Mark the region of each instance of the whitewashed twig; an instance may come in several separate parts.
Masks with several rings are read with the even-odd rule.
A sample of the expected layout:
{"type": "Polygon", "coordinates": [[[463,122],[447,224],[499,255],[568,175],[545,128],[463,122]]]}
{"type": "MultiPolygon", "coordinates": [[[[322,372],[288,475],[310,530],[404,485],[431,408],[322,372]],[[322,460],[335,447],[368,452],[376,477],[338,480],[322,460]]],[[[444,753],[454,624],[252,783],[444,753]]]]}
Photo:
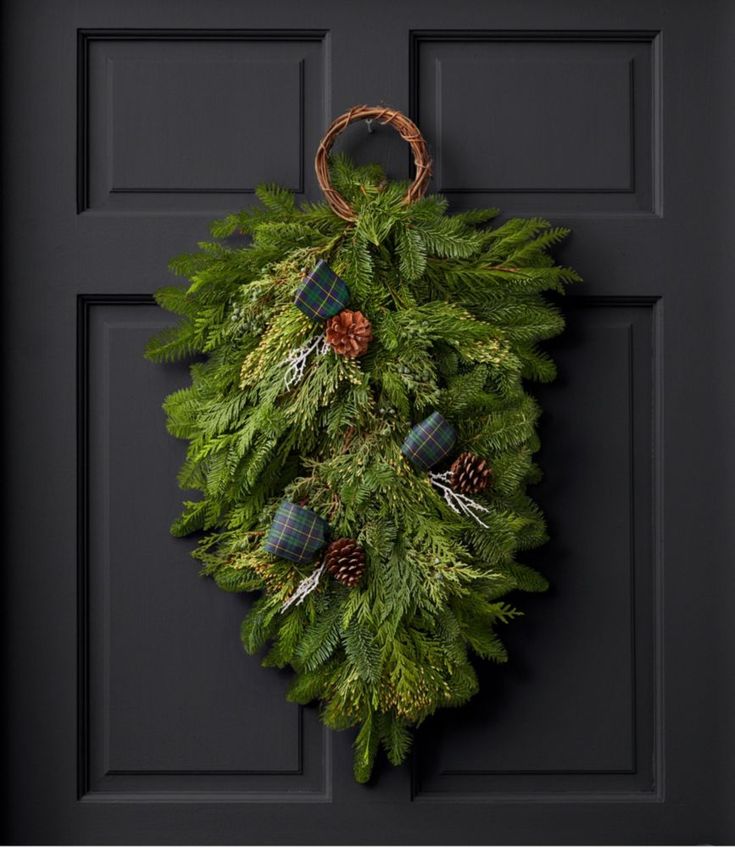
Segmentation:
{"type": "Polygon", "coordinates": [[[281,608],[281,612],[286,611],[292,604],[300,605],[303,601],[317,586],[327,564],[323,562],[312,574],[302,580],[292,595],[284,603],[281,608]]]}
{"type": "Polygon", "coordinates": [[[325,336],[322,334],[307,341],[301,346],[289,354],[282,364],[286,366],[285,379],[284,380],[286,392],[300,383],[305,374],[306,364],[309,357],[315,350],[319,356],[327,353],[329,349],[325,336]]]}
{"type": "Polygon", "coordinates": [[[441,473],[429,472],[429,479],[436,488],[440,490],[447,504],[455,513],[473,518],[482,528],[489,529],[488,525],[483,522],[478,513],[490,513],[489,509],[464,494],[454,491],[451,487],[451,470],[441,473]]]}

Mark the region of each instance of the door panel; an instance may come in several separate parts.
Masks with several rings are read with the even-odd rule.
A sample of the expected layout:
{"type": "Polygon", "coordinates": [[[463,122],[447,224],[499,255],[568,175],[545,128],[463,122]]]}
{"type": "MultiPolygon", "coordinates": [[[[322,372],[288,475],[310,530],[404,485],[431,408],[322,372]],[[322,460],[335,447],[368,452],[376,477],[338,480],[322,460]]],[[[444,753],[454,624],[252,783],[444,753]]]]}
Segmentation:
{"type": "Polygon", "coordinates": [[[273,180],[300,194],[315,186],[310,161],[322,134],[325,112],[325,32],[316,31],[166,30],[117,31],[104,29],[79,31],[80,89],[79,116],[79,211],[176,213],[212,208],[237,208],[250,203],[257,184],[273,180]]]}
{"type": "Polygon", "coordinates": [[[657,162],[660,157],[658,125],[660,101],[659,33],[627,31],[602,32],[452,32],[413,32],[411,92],[420,126],[433,143],[435,188],[446,195],[468,195],[466,203],[493,205],[527,214],[559,212],[588,213],[655,212],[657,162]],[[469,110],[466,91],[482,98],[475,108],[469,110]],[[456,127],[463,127],[458,145],[456,127]]]}
{"type": "Polygon", "coordinates": [[[81,297],[80,302],[83,404],[80,410],[86,436],[79,472],[85,485],[83,517],[88,545],[82,565],[80,630],[83,634],[82,726],[80,795],[168,797],[195,792],[216,799],[223,793],[287,798],[293,793],[325,796],[325,746],[329,743],[315,713],[285,702],[285,674],[253,676],[236,637],[238,621],[248,609],[242,597],[224,594],[210,581],[196,580],[196,564],[189,556],[193,543],[159,532],[179,513],[181,496],[171,484],[184,457],[182,442],[172,451],[161,411],[157,426],[151,427],[151,412],[160,408],[161,398],[188,382],[187,368],[151,369],[139,354],[149,336],[172,322],[147,297],[81,297]],[[190,580],[181,580],[182,565],[188,566],[190,580]],[[147,480],[145,495],[139,492],[141,478],[147,480]]]}
{"type": "Polygon", "coordinates": [[[418,797],[499,796],[527,799],[541,795],[604,799],[624,793],[634,802],[660,799],[662,788],[659,762],[661,716],[656,704],[661,686],[655,637],[660,615],[660,562],[655,549],[651,523],[656,442],[653,436],[656,360],[655,328],[657,301],[580,297],[565,305],[569,330],[554,348],[561,379],[537,393],[543,409],[541,464],[548,471],[536,494],[546,510],[552,541],[527,559],[552,579],[552,593],[522,600],[526,618],[507,630],[511,664],[483,669],[480,694],[458,715],[451,710],[427,722],[420,738],[414,787],[418,797]]]}
{"type": "MultiPolygon", "coordinates": [[[[6,197],[3,305],[6,378],[6,745],[11,779],[4,819],[6,841],[61,843],[717,843],[735,839],[735,722],[732,539],[731,349],[734,119],[732,113],[735,18],[730,3],[626,2],[593,7],[578,0],[350,4],[329,0],[259,4],[153,0],[6,3],[3,84],[8,126],[3,162],[6,197]],[[188,380],[185,366],[155,367],[141,359],[145,339],[170,320],[151,301],[172,255],[197,248],[211,219],[252,203],[258,182],[279,181],[311,201],[319,198],[311,163],[318,140],[335,114],[360,102],[393,104],[418,120],[435,157],[434,185],[456,209],[499,205],[503,215],[541,215],[573,230],[559,257],[579,270],[586,282],[562,301],[569,329],[549,347],[560,367],[557,383],[535,389],[542,406],[542,482],[534,492],[549,521],[552,541],[527,559],[551,579],[550,593],[518,599],[527,616],[505,627],[509,665],[479,664],[482,692],[465,708],[445,711],[421,727],[411,763],[397,770],[380,761],[372,784],[358,787],[351,777],[351,734],[324,731],[314,707],[299,708],[284,701],[290,674],[263,668],[239,648],[238,627],[249,602],[197,577],[191,542],[167,535],[182,498],[175,481],[184,446],[166,434],[160,400],[188,380]]],[[[380,161],[395,178],[409,175],[409,152],[390,130],[353,126],[337,144],[361,161],[380,161]]]]}

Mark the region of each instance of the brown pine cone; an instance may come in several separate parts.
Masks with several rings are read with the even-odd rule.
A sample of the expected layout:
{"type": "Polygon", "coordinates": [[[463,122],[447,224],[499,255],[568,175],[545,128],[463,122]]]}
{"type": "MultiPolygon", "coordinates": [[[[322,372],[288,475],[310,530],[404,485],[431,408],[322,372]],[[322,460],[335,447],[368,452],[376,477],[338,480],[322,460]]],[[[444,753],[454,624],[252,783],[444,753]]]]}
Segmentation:
{"type": "Polygon", "coordinates": [[[331,542],[325,552],[325,564],[328,571],[338,580],[351,589],[360,581],[365,570],[366,562],[364,550],[354,539],[342,538],[331,542]]]}
{"type": "Polygon", "coordinates": [[[492,475],[492,470],[487,460],[469,452],[464,452],[458,456],[451,467],[451,487],[459,493],[467,495],[478,494],[486,490],[490,483],[492,475]]]}
{"type": "Polygon", "coordinates": [[[337,354],[349,358],[356,358],[362,355],[367,351],[369,342],[373,339],[371,323],[361,312],[345,309],[327,320],[325,332],[326,340],[337,354]]]}

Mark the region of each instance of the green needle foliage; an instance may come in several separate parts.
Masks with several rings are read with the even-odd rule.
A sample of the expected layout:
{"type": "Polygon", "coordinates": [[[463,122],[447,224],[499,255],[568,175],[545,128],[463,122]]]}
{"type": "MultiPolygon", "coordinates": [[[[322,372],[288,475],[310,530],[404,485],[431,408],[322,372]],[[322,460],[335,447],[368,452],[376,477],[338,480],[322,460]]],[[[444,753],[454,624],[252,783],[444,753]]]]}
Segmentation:
{"type": "Polygon", "coordinates": [[[155,295],[160,306],[180,316],[178,324],[151,341],[146,353],[155,363],[194,357],[190,385],[165,400],[170,433],[190,443],[178,480],[183,488],[200,491],[171,529],[177,537],[203,530],[194,556],[224,591],[260,593],[242,626],[242,644],[251,654],[268,646],[263,665],[295,670],[288,697],[299,704],[319,700],[325,725],[337,729],[359,726],[355,742],[355,778],[367,781],[380,745],[394,765],[404,761],[411,744],[410,728],[443,706],[463,705],[478,689],[472,656],[504,663],[507,654],[494,629],[520,613],[501,598],[513,590],[543,592],[547,581],[519,560],[525,550],[545,542],[544,518],[525,490],[540,474],[534,463],[538,406],[524,388],[524,380],[552,381],[555,366],[538,344],[563,330],[563,317],[543,296],[579,279],[573,269],[557,266],[548,251],[568,232],[540,219],[512,219],[494,227],[495,209],[448,215],[446,201],[437,195],[403,206],[406,183],[388,183],[379,167],[357,167],[339,156],[332,161],[333,183],[359,213],[356,223],[345,223],[324,204],[295,205],[292,194],[274,185],[257,189],[262,207],[234,214],[212,224],[213,240],[171,263],[172,272],[189,280],[189,287],[165,287],[155,295]],[[351,590],[326,575],[300,606],[281,607],[316,564],[300,567],[267,554],[261,546],[277,505],[285,498],[307,505],[328,520],[334,538],[354,537],[367,552],[367,570],[360,586],[351,590]],[[348,283],[352,307],[370,318],[375,336],[366,355],[357,360],[313,353],[301,384],[285,390],[286,355],[323,331],[292,305],[301,278],[321,257],[348,283]],[[411,426],[436,409],[458,428],[457,452],[468,450],[488,459],[493,469],[493,487],[476,499],[490,511],[482,514],[489,530],[451,510],[425,474],[418,473],[402,458],[400,447],[411,426]],[[231,235],[248,235],[248,246],[234,246],[231,235]]]}

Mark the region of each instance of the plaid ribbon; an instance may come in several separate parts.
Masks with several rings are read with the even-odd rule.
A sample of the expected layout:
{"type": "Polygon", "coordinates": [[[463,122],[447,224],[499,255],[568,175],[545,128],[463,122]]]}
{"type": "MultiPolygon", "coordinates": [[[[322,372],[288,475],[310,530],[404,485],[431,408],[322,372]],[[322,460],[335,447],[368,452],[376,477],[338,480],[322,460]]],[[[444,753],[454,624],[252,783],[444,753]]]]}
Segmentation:
{"type": "Polygon", "coordinates": [[[342,311],[347,305],[349,301],[349,291],[344,281],[331,270],[324,260],[319,260],[313,271],[304,277],[295,297],[295,305],[308,317],[314,320],[324,321],[342,311]]]}
{"type": "Polygon", "coordinates": [[[400,451],[420,470],[427,470],[442,461],[453,449],[456,439],[456,430],[439,412],[435,411],[425,419],[413,427],[404,441],[400,451]]]}
{"type": "Polygon", "coordinates": [[[312,561],[320,549],[325,545],[328,527],[327,522],[311,510],[289,502],[283,501],[278,508],[264,543],[265,550],[277,556],[299,564],[312,561]]]}

